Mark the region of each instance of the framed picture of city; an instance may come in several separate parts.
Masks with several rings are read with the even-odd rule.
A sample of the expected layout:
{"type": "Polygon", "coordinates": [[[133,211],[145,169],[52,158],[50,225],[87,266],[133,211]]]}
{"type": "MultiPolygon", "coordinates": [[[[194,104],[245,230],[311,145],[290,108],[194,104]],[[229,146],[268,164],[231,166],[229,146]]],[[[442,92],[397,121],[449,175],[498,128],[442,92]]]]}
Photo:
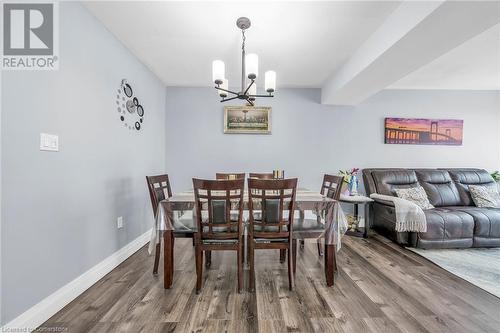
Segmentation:
{"type": "Polygon", "coordinates": [[[271,134],[271,107],[240,106],[226,106],[224,109],[224,133],[266,134],[271,134]]]}
{"type": "Polygon", "coordinates": [[[401,118],[385,118],[385,144],[405,144],[428,145],[462,145],[463,135],[463,120],[447,119],[423,119],[401,118]]]}

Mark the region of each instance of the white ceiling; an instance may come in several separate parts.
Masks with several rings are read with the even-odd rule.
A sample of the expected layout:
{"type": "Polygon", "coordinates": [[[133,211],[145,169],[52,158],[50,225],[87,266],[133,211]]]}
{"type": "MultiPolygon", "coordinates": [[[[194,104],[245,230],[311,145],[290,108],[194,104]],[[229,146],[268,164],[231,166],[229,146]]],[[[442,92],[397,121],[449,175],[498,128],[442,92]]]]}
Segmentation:
{"type": "Polygon", "coordinates": [[[440,57],[403,78],[389,87],[396,89],[440,89],[473,90],[500,90],[500,23],[473,38],[440,57]]]}
{"type": "Polygon", "coordinates": [[[168,86],[211,86],[211,61],[219,58],[226,63],[226,75],[231,86],[239,85],[241,74],[241,34],[235,24],[237,17],[246,16],[252,20],[252,26],[247,32],[247,51],[259,54],[259,72],[262,77],[265,70],[276,70],[278,87],[321,87],[327,78],[372,34],[400,3],[395,1],[279,2],[169,2],[107,1],[103,2],[87,2],[86,6],[144,63],[168,86]]]}

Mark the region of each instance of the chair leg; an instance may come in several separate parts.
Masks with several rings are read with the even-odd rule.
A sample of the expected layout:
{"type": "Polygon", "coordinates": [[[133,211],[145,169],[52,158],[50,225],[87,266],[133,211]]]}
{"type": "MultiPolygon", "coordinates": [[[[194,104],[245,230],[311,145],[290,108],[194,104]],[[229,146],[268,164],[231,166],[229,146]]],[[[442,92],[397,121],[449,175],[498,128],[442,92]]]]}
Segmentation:
{"type": "Polygon", "coordinates": [[[242,248],[241,257],[241,263],[244,264],[245,264],[245,252],[248,248],[247,240],[248,238],[244,235],[242,236],[241,237],[241,244],[242,248]]]}
{"type": "Polygon", "coordinates": [[[302,239],[300,241],[300,249],[303,250],[305,245],[305,241],[306,240],[302,239]]]}
{"type": "Polygon", "coordinates": [[[158,242],[156,245],[155,256],[154,261],[153,274],[156,275],[158,274],[158,270],[160,257],[161,246],[161,242],[158,242]]]}
{"type": "Polygon", "coordinates": [[[333,245],[327,245],[325,242],[325,253],[324,257],[325,261],[325,274],[327,286],[329,287],[334,285],[334,263],[336,259],[335,258],[335,246],[333,245]]]}
{"type": "Polygon", "coordinates": [[[288,251],[288,270],[289,286],[289,290],[293,290],[294,281],[293,262],[293,256],[291,252],[293,247],[292,244],[289,244],[288,251]]]}
{"type": "Polygon", "coordinates": [[[336,248],[334,245],[334,258],[333,262],[334,268],[334,272],[337,272],[338,268],[337,270],[337,259],[336,252],[336,248]]]}
{"type": "Polygon", "coordinates": [[[293,268],[293,273],[295,276],[296,272],[296,267],[297,249],[297,240],[295,239],[293,239],[292,244],[292,250],[293,268]]]}
{"type": "Polygon", "coordinates": [[[237,263],[238,283],[238,293],[241,293],[243,282],[243,262],[241,259],[243,256],[243,245],[241,239],[240,242],[238,246],[237,255],[237,263]]]}
{"type": "Polygon", "coordinates": [[[249,238],[248,251],[248,264],[250,265],[249,276],[249,287],[250,291],[254,291],[255,289],[255,277],[254,256],[254,249],[253,240],[249,238]]]}
{"type": "Polygon", "coordinates": [[[280,263],[284,263],[286,258],[286,250],[282,249],[280,249],[280,263]]]}
{"type": "Polygon", "coordinates": [[[317,239],[317,244],[318,256],[320,256],[320,257],[324,255],[322,246],[321,241],[321,239],[317,239]]]}
{"type": "Polygon", "coordinates": [[[197,276],[196,287],[196,291],[197,295],[200,291],[202,286],[203,264],[203,252],[200,245],[196,245],[195,248],[196,272],[197,276]]]}
{"type": "Polygon", "coordinates": [[[212,254],[211,256],[212,251],[205,251],[205,267],[208,268],[212,265],[211,264],[212,254]]]}

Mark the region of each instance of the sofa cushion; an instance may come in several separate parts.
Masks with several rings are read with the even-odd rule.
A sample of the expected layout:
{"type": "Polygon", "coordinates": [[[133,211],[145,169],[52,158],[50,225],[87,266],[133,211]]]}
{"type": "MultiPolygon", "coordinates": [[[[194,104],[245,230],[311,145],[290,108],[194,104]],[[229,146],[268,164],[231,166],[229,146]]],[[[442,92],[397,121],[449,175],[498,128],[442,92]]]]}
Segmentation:
{"type": "Polygon", "coordinates": [[[460,205],[461,201],[457,187],[446,170],[425,169],[415,170],[418,180],[420,184],[425,190],[431,204],[436,207],[460,205]]]}
{"type": "Polygon", "coordinates": [[[475,206],[482,208],[500,208],[500,195],[496,187],[491,187],[479,185],[469,185],[469,191],[474,202],[475,206]]]}
{"type": "Polygon", "coordinates": [[[472,216],[474,220],[474,247],[489,246],[500,246],[500,209],[496,208],[482,208],[471,206],[456,206],[454,207],[447,207],[445,208],[451,211],[459,211],[464,212],[472,216]]]}
{"type": "Polygon", "coordinates": [[[491,187],[497,187],[496,183],[491,176],[486,170],[478,169],[447,169],[458,190],[461,200],[460,205],[467,206],[473,206],[474,204],[471,195],[469,191],[469,185],[479,185],[491,187]]]}
{"type": "Polygon", "coordinates": [[[372,176],[374,180],[377,193],[385,195],[395,196],[395,189],[400,188],[406,188],[417,187],[419,184],[415,173],[413,170],[389,169],[384,170],[377,170],[372,172],[372,176]]]}
{"type": "Polygon", "coordinates": [[[474,218],[469,214],[459,210],[449,209],[446,207],[442,207],[424,211],[427,222],[427,232],[418,234],[420,238],[426,240],[440,240],[445,241],[463,239],[469,239],[472,246],[472,241],[474,229],[474,218]]]}
{"type": "Polygon", "coordinates": [[[405,200],[409,201],[417,205],[424,210],[431,209],[435,207],[430,203],[426,193],[422,186],[418,186],[416,187],[401,189],[396,188],[395,191],[398,197],[405,200]]]}

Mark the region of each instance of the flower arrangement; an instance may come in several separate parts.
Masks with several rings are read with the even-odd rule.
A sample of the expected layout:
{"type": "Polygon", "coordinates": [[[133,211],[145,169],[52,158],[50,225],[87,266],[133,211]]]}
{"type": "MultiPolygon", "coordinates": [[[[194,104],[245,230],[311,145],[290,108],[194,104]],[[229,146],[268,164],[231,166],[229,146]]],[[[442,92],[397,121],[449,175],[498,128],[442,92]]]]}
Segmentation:
{"type": "Polygon", "coordinates": [[[339,170],[339,174],[344,177],[343,178],[343,182],[347,184],[345,192],[346,195],[357,195],[358,181],[357,175],[360,169],[358,168],[353,168],[349,170],[339,170]]]}
{"type": "Polygon", "coordinates": [[[353,176],[357,176],[358,172],[359,172],[359,168],[353,168],[349,170],[339,170],[339,174],[343,176],[344,178],[344,182],[349,183],[350,183],[351,177],[353,176]]]}

